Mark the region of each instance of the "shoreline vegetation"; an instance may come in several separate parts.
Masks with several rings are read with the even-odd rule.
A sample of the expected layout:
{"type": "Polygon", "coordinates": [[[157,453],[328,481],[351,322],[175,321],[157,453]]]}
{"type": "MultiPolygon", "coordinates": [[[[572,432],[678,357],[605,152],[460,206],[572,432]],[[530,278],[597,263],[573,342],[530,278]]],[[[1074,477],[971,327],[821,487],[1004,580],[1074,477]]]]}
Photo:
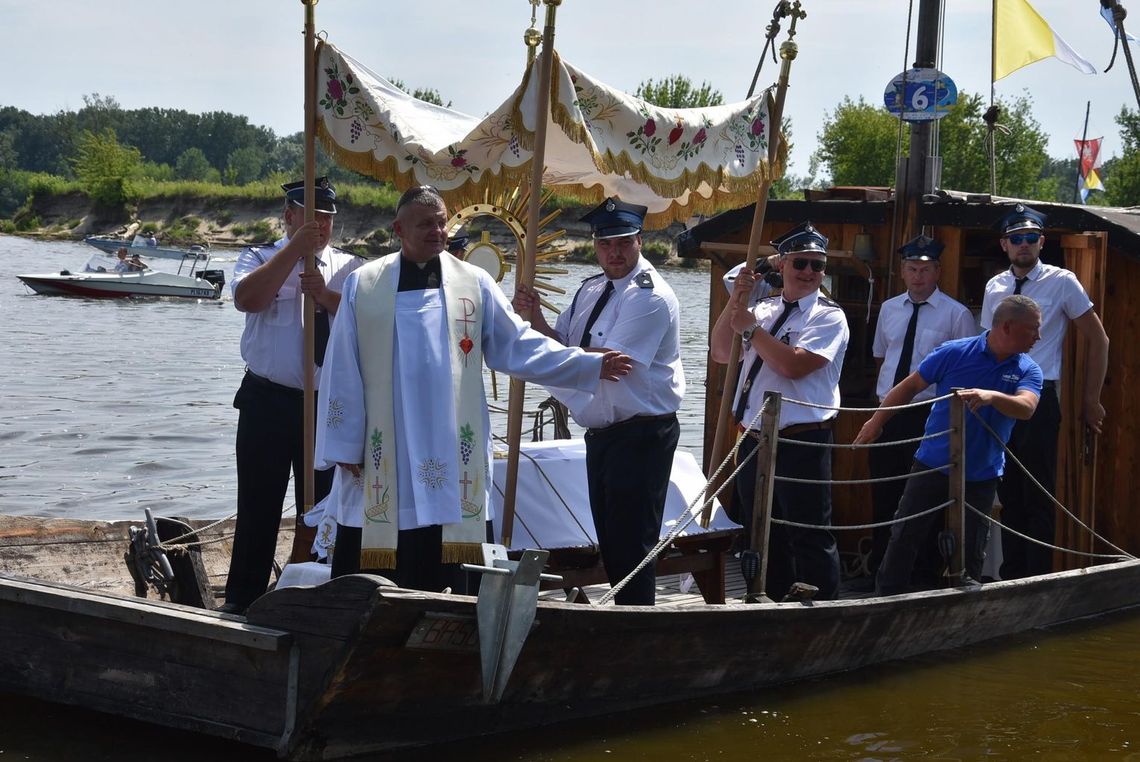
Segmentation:
{"type": "MultiPolygon", "coordinates": [[[[80,182],[42,173],[21,173],[27,201],[8,219],[0,219],[1,233],[43,240],[82,241],[86,236],[121,237],[128,240],[137,233],[153,234],[163,246],[179,247],[200,244],[223,248],[235,248],[272,241],[283,235],[281,216],[283,201],[279,184],[265,180],[236,186],[194,181],[135,180],[132,184],[135,200],[114,209],[98,203],[85,192],[80,182]]],[[[387,184],[337,183],[338,209],[334,227],[334,245],[368,258],[385,255],[399,247],[391,229],[399,192],[387,184]]],[[[566,251],[558,260],[569,262],[595,262],[588,225],[578,220],[589,208],[555,195],[545,204],[544,215],[559,209],[560,215],[544,229],[566,231],[552,246],[566,251]]],[[[674,239],[685,227],[677,223],[663,230],[646,232],[643,236],[643,254],[656,265],[699,266],[699,262],[677,259],[674,239]]],[[[465,228],[474,239],[485,230],[509,259],[513,259],[516,242],[506,227],[491,217],[475,218],[465,228]]]]}

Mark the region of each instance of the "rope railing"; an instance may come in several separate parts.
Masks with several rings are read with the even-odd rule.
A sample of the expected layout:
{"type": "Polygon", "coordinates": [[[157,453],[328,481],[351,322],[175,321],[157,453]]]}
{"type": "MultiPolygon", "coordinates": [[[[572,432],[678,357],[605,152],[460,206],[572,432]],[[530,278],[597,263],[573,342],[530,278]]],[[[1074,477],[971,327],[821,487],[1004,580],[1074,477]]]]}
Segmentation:
{"type": "Polygon", "coordinates": [[[798,400],[788,397],[783,397],[783,402],[803,407],[841,412],[860,413],[871,413],[882,410],[898,411],[933,405],[934,403],[952,398],[955,394],[951,393],[945,395],[907,404],[890,406],[879,406],[872,408],[835,406],[825,405],[798,400]]]}
{"type": "MultiPolygon", "coordinates": [[[[742,460],[727,478],[720,482],[720,487],[709,495],[709,487],[716,483],[730,462],[735,459],[744,438],[739,438],[723,459],[700,493],[689,504],[676,521],[676,526],[663,538],[657,543],[634,569],[602,595],[597,605],[604,605],[614,598],[633,578],[649,564],[655,561],[662,551],[680,536],[720,494],[731,480],[747,465],[747,459],[742,460]],[[706,496],[705,500],[701,501],[702,494],[706,496]]],[[[764,413],[768,404],[766,399],[748,425],[754,425],[764,413]]]]}
{"type": "Polygon", "coordinates": [[[966,507],[991,525],[1001,528],[1003,535],[1007,532],[1012,535],[1042,547],[1072,555],[1109,560],[1135,560],[1135,556],[1121,550],[1121,554],[1106,554],[1087,552],[1055,545],[1029,536],[1006,526],[985,512],[976,508],[967,502],[966,507]]]}
{"type": "Polygon", "coordinates": [[[808,441],[778,437],[778,442],[793,444],[798,446],[813,447],[828,449],[855,449],[891,447],[903,444],[909,444],[937,438],[950,435],[952,428],[935,433],[907,439],[868,443],[860,445],[852,443],[829,443],[808,441]]]}
{"type": "Polygon", "coordinates": [[[1135,557],[1112,543],[1098,533],[1070,511],[1048,490],[1037,480],[1011,451],[1008,446],[976,411],[970,411],[992,437],[1000,443],[1006,456],[1025,474],[1033,485],[1044,494],[1067,516],[1075,523],[1086,531],[1094,538],[1101,541],[1110,548],[1130,558],[1135,557]]]}
{"type": "Polygon", "coordinates": [[[898,518],[894,518],[886,521],[854,525],[821,525],[809,524],[783,519],[771,518],[772,523],[803,529],[815,529],[833,531],[862,530],[881,528],[895,525],[934,513],[952,505],[953,501],[949,500],[943,503],[913,514],[898,518]]]}
{"type": "MultiPolygon", "coordinates": [[[[989,522],[1016,536],[1041,546],[1074,555],[1103,560],[1135,560],[1134,556],[1108,541],[1071,512],[1033,477],[976,411],[970,410],[990,434],[1001,443],[1005,453],[1064,514],[1118,554],[1093,553],[1060,547],[1027,536],[1005,526],[985,513],[962,501],[962,505],[989,522]]],[[[936,513],[957,504],[953,498],[943,503],[906,516],[893,518],[887,521],[850,525],[819,525],[769,517],[771,523],[795,528],[834,531],[863,531],[891,526],[936,513]]],[[[694,500],[686,510],[687,520],[679,518],[677,526],[651,550],[637,567],[602,596],[598,604],[608,603],[638,573],[650,563],[698,517],[692,512],[698,500],[694,500]]],[[[946,469],[955,465],[951,463],[944,467],[924,469],[889,477],[865,479],[814,480],[774,475],[776,481],[804,484],[827,484],[856,485],[898,481],[946,469]]],[[[866,413],[878,410],[896,411],[928,406],[955,397],[953,393],[915,403],[875,408],[856,408],[823,405],[787,398],[782,400],[803,407],[841,412],[866,413]]],[[[910,439],[883,443],[851,444],[821,443],[775,437],[776,442],[793,443],[798,446],[857,449],[912,443],[949,435],[956,431],[952,428],[910,439]]],[[[745,437],[740,437],[706,485],[705,491],[720,477],[730,460],[736,456],[745,437]]],[[[700,507],[707,506],[741,470],[746,463],[740,463],[714,493],[700,507]]],[[[744,430],[751,431],[766,409],[767,399],[744,430]]]]}

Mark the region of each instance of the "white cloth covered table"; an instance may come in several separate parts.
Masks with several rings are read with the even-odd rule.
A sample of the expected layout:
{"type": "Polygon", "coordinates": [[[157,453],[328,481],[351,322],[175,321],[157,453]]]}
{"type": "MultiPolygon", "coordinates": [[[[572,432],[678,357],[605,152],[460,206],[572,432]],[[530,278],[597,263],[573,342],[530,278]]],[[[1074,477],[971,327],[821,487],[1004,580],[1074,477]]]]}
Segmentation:
{"type": "MultiPolygon", "coordinates": [[[[585,462],[585,442],[579,438],[522,444],[520,451],[518,481],[511,549],[587,547],[596,544],[596,536],[590,510],[585,462]]],[[[679,448],[675,453],[661,532],[663,537],[674,528],[678,519],[704,486],[705,478],[693,455],[679,448]]],[[[503,492],[506,479],[507,459],[495,457],[493,467],[496,541],[501,541],[503,492]]],[[[713,517],[708,530],[702,529],[695,520],[681,535],[687,536],[709,531],[739,528],[722,512],[718,501],[713,504],[713,517]]],[[[693,510],[699,513],[700,503],[693,510]]]]}

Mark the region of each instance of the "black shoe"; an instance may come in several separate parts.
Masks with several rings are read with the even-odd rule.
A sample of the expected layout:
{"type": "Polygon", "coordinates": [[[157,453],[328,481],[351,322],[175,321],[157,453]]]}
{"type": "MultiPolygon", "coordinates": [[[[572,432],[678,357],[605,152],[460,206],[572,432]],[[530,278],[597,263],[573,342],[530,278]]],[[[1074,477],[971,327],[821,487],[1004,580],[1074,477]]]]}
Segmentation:
{"type": "Polygon", "coordinates": [[[215,610],[219,613],[243,616],[246,614],[247,607],[234,603],[229,603],[227,602],[215,610]]]}

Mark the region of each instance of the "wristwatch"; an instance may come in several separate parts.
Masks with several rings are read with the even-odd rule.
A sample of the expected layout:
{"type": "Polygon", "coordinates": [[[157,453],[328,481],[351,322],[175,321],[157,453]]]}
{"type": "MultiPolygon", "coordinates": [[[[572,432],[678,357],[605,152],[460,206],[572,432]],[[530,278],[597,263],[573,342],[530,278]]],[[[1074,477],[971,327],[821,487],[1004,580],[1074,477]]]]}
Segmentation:
{"type": "Polygon", "coordinates": [[[749,328],[742,331],[741,335],[742,339],[745,344],[749,343],[758,325],[754,325],[749,328]]]}

